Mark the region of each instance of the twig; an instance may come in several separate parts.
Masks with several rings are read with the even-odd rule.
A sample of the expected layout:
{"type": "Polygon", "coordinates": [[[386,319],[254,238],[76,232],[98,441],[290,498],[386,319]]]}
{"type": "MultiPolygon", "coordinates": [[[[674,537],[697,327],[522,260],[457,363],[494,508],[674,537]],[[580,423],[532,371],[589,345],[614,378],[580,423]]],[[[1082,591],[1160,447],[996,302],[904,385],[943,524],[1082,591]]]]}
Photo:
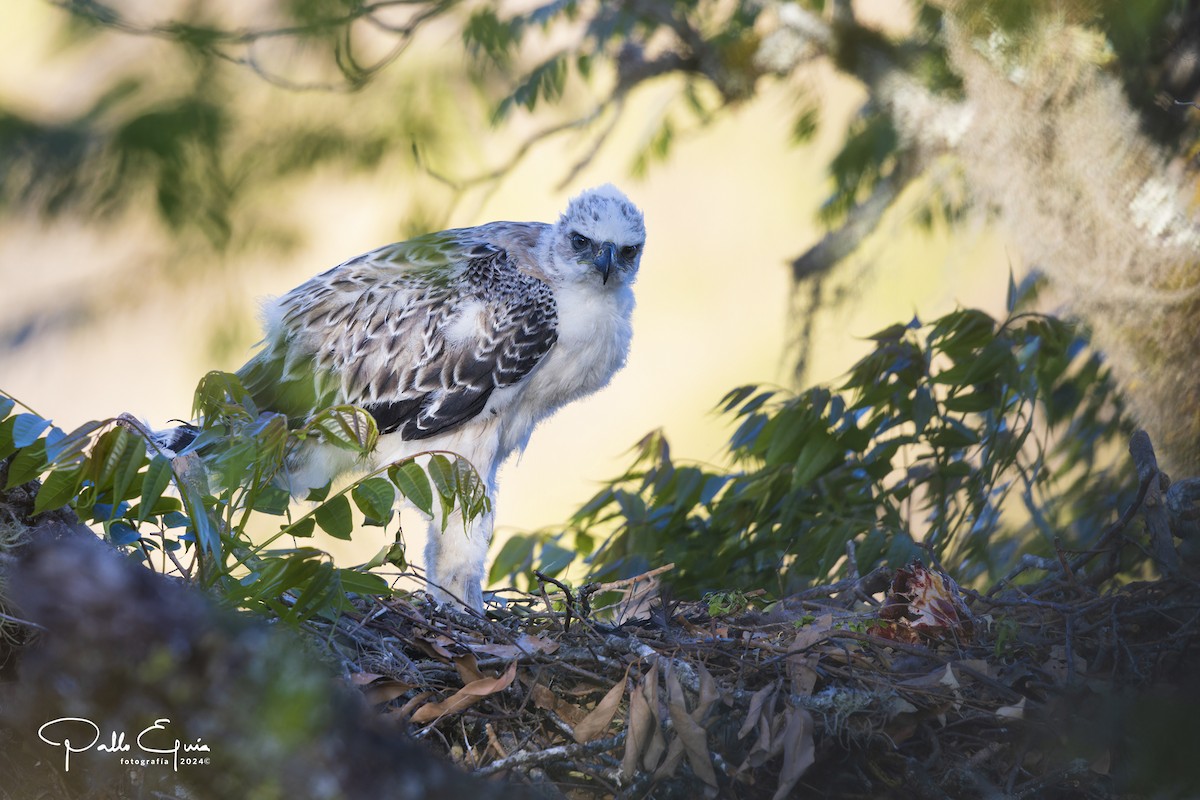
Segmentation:
{"type": "Polygon", "coordinates": [[[548,613],[553,614],[553,608],[545,592],[544,583],[550,583],[560,589],[564,596],[566,609],[563,625],[563,633],[569,633],[575,601],[574,596],[566,585],[539,570],[535,570],[534,575],[540,582],[539,587],[543,598],[546,604],[548,613]]]}
{"type": "Polygon", "coordinates": [[[24,626],[44,631],[48,630],[43,626],[31,621],[12,616],[2,612],[0,612],[0,619],[24,626]]]}
{"type": "Polygon", "coordinates": [[[543,764],[572,758],[576,756],[612,750],[624,744],[625,733],[623,732],[614,736],[586,743],[557,746],[538,751],[521,750],[480,768],[474,773],[482,778],[510,769],[543,764]]]}

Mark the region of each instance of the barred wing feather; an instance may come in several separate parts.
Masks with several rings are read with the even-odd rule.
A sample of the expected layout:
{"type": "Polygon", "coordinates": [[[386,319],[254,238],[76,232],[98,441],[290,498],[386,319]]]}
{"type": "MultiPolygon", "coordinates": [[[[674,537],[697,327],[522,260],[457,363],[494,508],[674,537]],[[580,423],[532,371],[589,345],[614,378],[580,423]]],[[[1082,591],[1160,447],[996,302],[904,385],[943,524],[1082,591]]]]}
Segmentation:
{"type": "Polygon", "coordinates": [[[404,439],[423,439],[454,428],[481,413],[496,389],[514,385],[531,372],[556,342],[557,313],[550,286],[518,268],[526,242],[536,241],[537,228],[514,223],[494,223],[480,228],[449,231],[391,245],[351,260],[311,280],[279,299],[277,318],[269,322],[265,347],[238,374],[263,408],[284,413],[296,424],[322,408],[342,401],[362,406],[375,417],[382,433],[399,431],[404,439]]]}

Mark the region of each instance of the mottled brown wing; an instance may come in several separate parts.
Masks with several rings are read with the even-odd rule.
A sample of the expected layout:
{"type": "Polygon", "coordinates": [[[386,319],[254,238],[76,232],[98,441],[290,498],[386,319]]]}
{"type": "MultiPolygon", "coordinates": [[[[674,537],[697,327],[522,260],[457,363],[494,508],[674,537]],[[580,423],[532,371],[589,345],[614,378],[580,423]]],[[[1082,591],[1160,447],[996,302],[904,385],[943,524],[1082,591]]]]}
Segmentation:
{"type": "Polygon", "coordinates": [[[549,352],[557,338],[557,314],[550,286],[518,269],[518,259],[531,256],[519,250],[519,241],[535,241],[540,224],[496,223],[475,229],[449,231],[376,250],[322,274],[280,299],[280,320],[268,334],[267,347],[242,372],[262,376],[251,390],[262,405],[293,415],[312,396],[310,414],[333,402],[352,402],[370,411],[383,433],[399,431],[405,439],[423,439],[451,429],[481,413],[495,390],[518,383],[549,352]],[[300,397],[272,397],[288,386],[314,387],[300,397]]]}

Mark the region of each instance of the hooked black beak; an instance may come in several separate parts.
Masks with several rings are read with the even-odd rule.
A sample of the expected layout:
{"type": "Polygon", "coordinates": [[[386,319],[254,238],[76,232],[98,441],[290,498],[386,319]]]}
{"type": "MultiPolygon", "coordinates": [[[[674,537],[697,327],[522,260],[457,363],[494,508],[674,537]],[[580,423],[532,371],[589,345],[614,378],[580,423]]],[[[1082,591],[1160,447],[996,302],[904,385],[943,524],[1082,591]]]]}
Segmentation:
{"type": "Polygon", "coordinates": [[[594,266],[600,271],[604,284],[606,284],[611,270],[616,260],[616,250],[615,245],[611,242],[604,242],[600,246],[594,261],[594,266]]]}

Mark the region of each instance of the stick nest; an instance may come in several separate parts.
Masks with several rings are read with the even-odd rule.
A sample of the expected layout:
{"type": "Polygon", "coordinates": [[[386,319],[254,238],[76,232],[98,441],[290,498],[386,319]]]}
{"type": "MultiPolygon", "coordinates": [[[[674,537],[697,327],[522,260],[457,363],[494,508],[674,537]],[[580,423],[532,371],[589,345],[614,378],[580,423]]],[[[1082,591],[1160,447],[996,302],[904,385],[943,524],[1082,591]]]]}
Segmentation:
{"type": "MultiPolygon", "coordinates": [[[[746,595],[718,595],[704,602],[673,603],[657,591],[653,574],[627,582],[617,624],[601,623],[587,604],[596,587],[512,597],[484,618],[399,600],[365,607],[329,632],[350,679],[381,714],[475,774],[529,785],[546,797],[865,797],[1116,797],[1163,756],[1129,741],[1148,706],[1135,700],[1188,678],[1187,661],[1199,638],[1200,586],[1183,576],[1100,591],[1092,587],[1087,556],[1074,563],[1027,558],[1020,570],[1047,569],[1042,581],[1018,586],[1010,576],[985,594],[962,590],[942,572],[917,563],[812,589],[765,608],[746,595]]],[[[1168,710],[1179,702],[1171,693],[1158,698],[1168,710]]]]}

